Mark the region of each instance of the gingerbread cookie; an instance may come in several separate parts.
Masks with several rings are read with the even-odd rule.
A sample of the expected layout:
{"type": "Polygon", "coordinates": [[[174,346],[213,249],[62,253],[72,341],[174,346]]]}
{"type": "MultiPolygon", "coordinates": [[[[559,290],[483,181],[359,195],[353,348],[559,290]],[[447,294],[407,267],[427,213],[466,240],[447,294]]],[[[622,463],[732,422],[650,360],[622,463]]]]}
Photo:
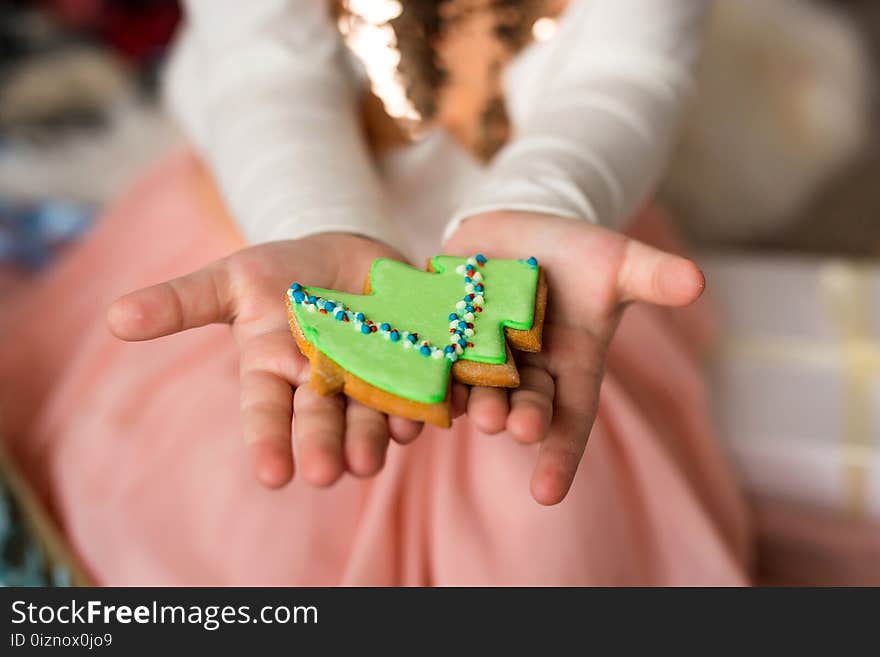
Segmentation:
{"type": "Polygon", "coordinates": [[[536,260],[489,260],[480,253],[473,257],[434,256],[425,272],[388,258],[374,261],[362,295],[292,284],[287,293],[289,323],[299,348],[311,361],[310,384],[321,394],[343,393],[383,412],[446,427],[450,425],[450,376],[469,385],[517,387],[520,379],[508,345],[523,351],[539,352],[546,302],[546,282],[536,260]]]}

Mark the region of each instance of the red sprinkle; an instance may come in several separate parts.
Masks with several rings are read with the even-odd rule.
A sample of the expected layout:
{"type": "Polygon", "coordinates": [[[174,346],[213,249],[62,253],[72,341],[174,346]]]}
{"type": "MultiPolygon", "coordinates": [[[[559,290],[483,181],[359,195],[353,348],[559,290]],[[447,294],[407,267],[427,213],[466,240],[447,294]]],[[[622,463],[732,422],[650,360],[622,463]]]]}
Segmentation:
{"type": "Polygon", "coordinates": [[[473,348],[474,346],[475,345],[471,342],[468,342],[467,345],[469,348],[473,348]]]}
{"type": "Polygon", "coordinates": [[[318,310],[322,314],[326,315],[327,313],[326,309],[322,309],[324,308],[318,310]]]}
{"type": "Polygon", "coordinates": [[[468,295],[467,296],[468,300],[472,300],[476,297],[475,296],[474,294],[470,294],[468,295]]]}
{"type": "Polygon", "coordinates": [[[472,322],[468,322],[467,324],[467,328],[473,329],[474,328],[474,324],[472,322]]]}
{"type": "Polygon", "coordinates": [[[371,332],[377,332],[377,327],[374,325],[370,325],[370,328],[371,332]]]}
{"type": "Polygon", "coordinates": [[[475,308],[476,312],[481,313],[483,311],[482,307],[478,306],[475,306],[475,308]]]}

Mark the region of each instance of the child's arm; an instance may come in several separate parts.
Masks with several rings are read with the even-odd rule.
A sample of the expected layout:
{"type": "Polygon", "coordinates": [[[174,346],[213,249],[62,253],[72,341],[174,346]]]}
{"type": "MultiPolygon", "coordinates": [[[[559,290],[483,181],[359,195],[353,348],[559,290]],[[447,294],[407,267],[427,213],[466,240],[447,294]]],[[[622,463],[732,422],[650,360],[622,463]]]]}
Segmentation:
{"type": "Polygon", "coordinates": [[[167,93],[172,109],[217,178],[230,210],[250,243],[293,238],[330,231],[360,234],[397,247],[398,236],[384,213],[380,186],[362,135],[358,100],[363,81],[357,78],[342,40],[330,17],[326,0],[185,0],[186,23],[167,77],[167,93]]]}
{"type": "Polygon", "coordinates": [[[316,395],[307,384],[308,364],[291,338],[282,294],[294,279],[329,288],[360,291],[372,261],[379,257],[403,258],[393,247],[397,238],[382,209],[380,188],[360,132],[357,104],[358,82],[348,66],[344,49],[323,0],[186,0],[187,24],[170,72],[168,95],[189,136],[214,172],[233,215],[252,246],[186,276],[133,292],[114,303],[107,313],[111,331],[124,340],[146,340],[211,323],[229,322],[240,351],[242,434],[252,456],[255,476],[267,486],[282,486],[293,476],[293,443],[297,452],[296,467],[305,479],[317,485],[329,485],[346,470],[362,477],[380,470],[389,438],[402,442],[414,439],[421,429],[416,422],[387,416],[355,402],[316,395]]]}
{"type": "Polygon", "coordinates": [[[575,0],[560,21],[559,34],[531,55],[537,59],[528,79],[523,71],[514,69],[509,79],[508,102],[514,125],[515,138],[495,157],[483,182],[465,202],[447,228],[447,237],[464,218],[495,210],[521,210],[583,219],[613,227],[630,218],[653,190],[668,163],[684,104],[692,89],[693,74],[709,3],[705,0],[575,0]]]}
{"type": "Polygon", "coordinates": [[[450,253],[484,252],[492,257],[521,257],[525,245],[547,271],[553,312],[546,318],[544,352],[527,355],[520,364],[521,386],[510,394],[491,388],[473,388],[467,406],[468,416],[487,433],[506,431],[522,442],[542,442],[532,481],[532,493],[540,503],[555,504],[564,498],[575,477],[595,416],[607,349],[626,303],[637,301],[676,306],[693,302],[703,290],[703,275],[691,261],[652,248],[594,223],[613,226],[630,217],[652,192],[670,155],[682,105],[689,90],[707,4],[701,0],[594,0],[582,3],[575,1],[563,21],[557,42],[548,45],[543,66],[534,80],[517,80],[508,93],[517,137],[496,157],[485,179],[450,224],[445,250],[450,253]]]}

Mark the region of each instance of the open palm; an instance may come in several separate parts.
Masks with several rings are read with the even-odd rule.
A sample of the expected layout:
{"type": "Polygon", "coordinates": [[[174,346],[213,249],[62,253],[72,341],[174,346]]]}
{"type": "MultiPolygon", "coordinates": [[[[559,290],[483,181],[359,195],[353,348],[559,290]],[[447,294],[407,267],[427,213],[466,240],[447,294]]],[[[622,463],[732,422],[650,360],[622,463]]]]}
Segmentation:
{"type": "MultiPolygon", "coordinates": [[[[295,240],[262,244],[238,252],[189,275],[130,293],[115,302],[107,313],[111,331],[124,340],[147,340],[212,323],[229,323],[240,350],[241,417],[244,440],[251,448],[255,476],[267,486],[281,486],[292,478],[295,460],[302,477],[316,485],[330,485],[346,471],[365,477],[381,470],[390,438],[406,444],[421,433],[421,423],[386,415],[340,395],[323,397],[307,386],[309,366],[291,338],[282,293],[294,279],[330,289],[359,292],[375,257],[403,258],[388,246],[354,235],[328,233],[295,240]]],[[[550,290],[542,353],[517,355],[522,385],[514,390],[453,385],[453,416],[465,410],[476,427],[487,433],[507,432],[519,441],[542,443],[532,481],[532,494],[539,503],[554,504],[564,499],[577,470],[594,419],[607,348],[627,302],[642,301],[672,306],[689,304],[699,296],[705,284],[701,272],[691,261],[660,251],[609,230],[582,221],[537,214],[508,212],[478,215],[465,221],[444,248],[455,255],[482,252],[491,257],[536,256],[547,274],[550,290]]]]}
{"type": "Polygon", "coordinates": [[[413,440],[422,429],[418,422],[386,415],[342,396],[321,397],[305,384],[308,379],[308,360],[300,353],[290,334],[283,293],[293,280],[304,280],[316,286],[360,293],[373,260],[382,256],[403,260],[398,253],[380,243],[354,235],[328,233],[297,240],[274,242],[247,248],[191,274],[125,295],[108,309],[108,324],[113,333],[124,340],[147,340],[212,323],[229,323],[240,351],[241,418],[244,441],[250,446],[255,474],[262,483],[275,487],[287,483],[293,475],[295,444],[297,468],[305,479],[316,485],[330,485],[346,470],[358,476],[372,475],[382,467],[390,437],[403,443],[413,440]]]}
{"type": "Polygon", "coordinates": [[[549,287],[548,308],[544,329],[544,350],[536,354],[516,354],[522,383],[518,389],[472,388],[467,403],[467,415],[485,433],[507,432],[518,441],[542,443],[531,483],[533,497],[542,504],[556,504],[566,496],[584,451],[597,408],[598,396],[608,346],[627,302],[640,301],[669,306],[687,305],[699,297],[704,287],[704,276],[692,261],[653,248],[618,233],[578,220],[524,212],[500,212],[474,216],[463,223],[445,246],[444,251],[451,254],[482,252],[489,257],[516,258],[535,256],[546,273],[549,287]]]}

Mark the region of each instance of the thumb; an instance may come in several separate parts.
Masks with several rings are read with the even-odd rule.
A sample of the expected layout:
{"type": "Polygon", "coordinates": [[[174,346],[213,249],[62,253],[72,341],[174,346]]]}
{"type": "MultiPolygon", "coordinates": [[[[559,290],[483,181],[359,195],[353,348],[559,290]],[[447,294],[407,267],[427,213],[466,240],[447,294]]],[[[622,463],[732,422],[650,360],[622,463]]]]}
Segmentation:
{"type": "Polygon", "coordinates": [[[234,314],[234,303],[231,295],[227,271],[222,260],[190,274],[129,293],[113,302],[108,309],[106,319],[110,331],[121,339],[131,341],[148,340],[212,323],[230,322],[234,314]]]}
{"type": "Polygon", "coordinates": [[[665,306],[682,306],[691,304],[699,298],[705,289],[705,278],[703,273],[693,261],[649,246],[634,240],[628,240],[623,255],[618,275],[618,296],[622,302],[640,301],[665,306]]]}

